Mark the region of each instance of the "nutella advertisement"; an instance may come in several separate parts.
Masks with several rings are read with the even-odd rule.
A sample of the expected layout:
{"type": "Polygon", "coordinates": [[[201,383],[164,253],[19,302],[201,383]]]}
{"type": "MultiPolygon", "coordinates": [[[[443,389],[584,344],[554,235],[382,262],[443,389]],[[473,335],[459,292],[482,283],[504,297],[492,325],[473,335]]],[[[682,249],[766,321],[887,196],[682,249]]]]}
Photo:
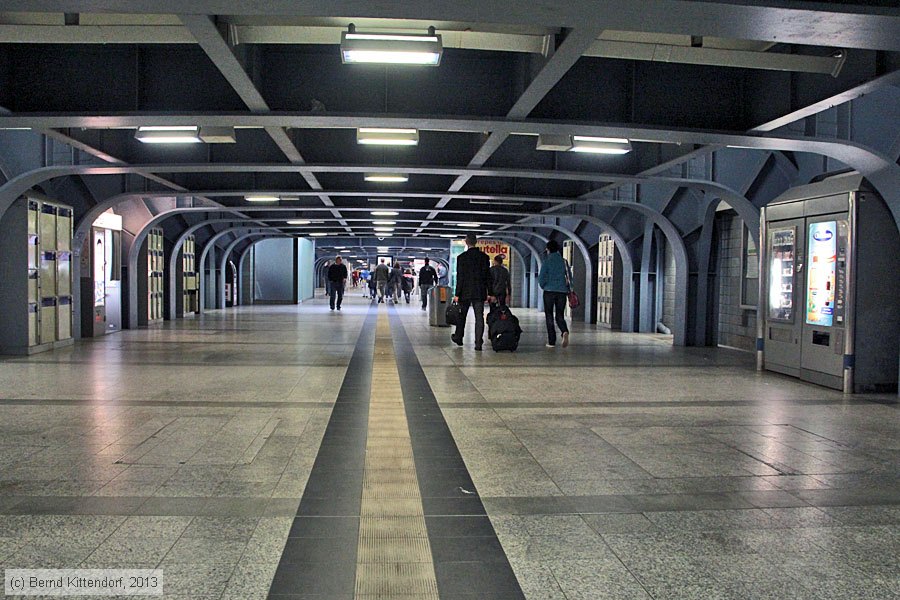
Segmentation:
{"type": "Polygon", "coordinates": [[[511,266],[510,259],[510,249],[509,244],[494,240],[483,240],[479,239],[477,245],[477,246],[482,252],[486,253],[492,262],[491,263],[493,266],[493,260],[495,256],[501,254],[504,256],[503,264],[508,270],[511,266]]]}

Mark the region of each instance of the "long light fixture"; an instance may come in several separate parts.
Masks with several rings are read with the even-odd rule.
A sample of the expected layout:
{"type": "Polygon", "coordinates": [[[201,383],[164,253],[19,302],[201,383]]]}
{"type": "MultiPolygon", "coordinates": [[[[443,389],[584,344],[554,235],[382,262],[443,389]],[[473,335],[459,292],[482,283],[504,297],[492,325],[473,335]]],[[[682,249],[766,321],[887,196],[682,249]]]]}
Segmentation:
{"type": "Polygon", "coordinates": [[[413,146],[418,144],[419,138],[419,132],[415,129],[377,128],[357,128],[357,143],[367,145],[413,146]]]}
{"type": "Polygon", "coordinates": [[[430,26],[427,34],[399,34],[357,33],[354,25],[350,24],[347,32],[342,32],[341,41],[342,63],[347,64],[364,64],[379,63],[411,65],[438,66],[442,55],[442,36],[435,34],[435,28],[430,26]]]}
{"type": "Polygon", "coordinates": [[[573,136],[573,144],[570,151],[575,152],[606,154],[626,154],[632,150],[631,144],[628,139],[620,138],[611,138],[580,136],[573,136]]]}
{"type": "Polygon", "coordinates": [[[480,205],[503,206],[522,206],[523,202],[506,201],[494,200],[469,200],[469,203],[473,205],[480,205]]]}
{"type": "Polygon", "coordinates": [[[458,236],[454,234],[440,234],[440,237],[445,238],[457,238],[458,236]]]}
{"type": "Polygon", "coordinates": [[[372,222],[374,225],[381,226],[387,226],[396,225],[396,221],[382,220],[375,220],[372,222]]]}
{"type": "Polygon", "coordinates": [[[376,227],[375,226],[374,231],[382,233],[393,232],[395,228],[387,227],[376,227]]]}
{"type": "Polygon", "coordinates": [[[588,153],[619,155],[629,153],[632,149],[630,141],[624,138],[615,138],[584,136],[573,136],[563,135],[543,134],[538,137],[536,149],[548,151],[564,151],[588,153]]]}
{"type": "Polygon", "coordinates": [[[315,237],[323,237],[329,235],[328,233],[322,232],[314,232],[309,234],[309,235],[315,237]]]}
{"type": "Polygon", "coordinates": [[[481,223],[456,223],[457,228],[458,227],[466,227],[477,228],[481,227],[481,223]]]}
{"type": "Polygon", "coordinates": [[[371,202],[391,202],[402,203],[404,199],[398,198],[369,198],[368,201],[371,202]]]}
{"type": "Polygon", "coordinates": [[[251,195],[249,196],[245,196],[245,200],[249,202],[259,202],[266,203],[279,202],[281,197],[270,195],[251,195]]]}
{"type": "Polygon", "coordinates": [[[134,138],[143,143],[168,144],[201,143],[198,126],[144,126],[139,127],[134,138]]]}
{"type": "Polygon", "coordinates": [[[311,223],[309,220],[289,220],[288,219],[287,224],[292,225],[307,225],[311,223]]]}
{"type": "Polygon", "coordinates": [[[371,211],[370,215],[375,216],[398,216],[400,212],[392,211],[371,211]]]}
{"type": "Polygon", "coordinates": [[[364,177],[365,181],[373,182],[392,183],[400,183],[409,181],[408,175],[397,173],[367,173],[364,177]]]}

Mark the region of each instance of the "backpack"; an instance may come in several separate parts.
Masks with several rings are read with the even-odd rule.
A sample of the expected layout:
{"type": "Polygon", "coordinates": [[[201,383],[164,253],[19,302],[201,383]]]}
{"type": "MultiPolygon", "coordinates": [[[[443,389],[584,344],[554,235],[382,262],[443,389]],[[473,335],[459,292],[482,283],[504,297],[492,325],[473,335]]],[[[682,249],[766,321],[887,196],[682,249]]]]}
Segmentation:
{"type": "Polygon", "coordinates": [[[495,352],[506,351],[516,351],[522,331],[518,318],[514,316],[508,307],[504,305],[492,305],[489,313],[487,317],[488,332],[492,347],[495,352]]]}

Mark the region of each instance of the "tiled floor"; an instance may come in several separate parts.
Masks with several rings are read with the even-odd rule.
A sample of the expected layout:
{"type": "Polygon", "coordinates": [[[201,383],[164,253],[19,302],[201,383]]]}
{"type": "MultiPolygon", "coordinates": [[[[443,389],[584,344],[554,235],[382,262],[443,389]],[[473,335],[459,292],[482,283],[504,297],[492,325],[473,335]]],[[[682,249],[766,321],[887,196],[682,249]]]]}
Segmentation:
{"type": "MultiPolygon", "coordinates": [[[[443,482],[429,472],[429,446],[420,446],[416,459],[428,534],[445,540],[431,544],[441,593],[470,592],[446,587],[461,563],[440,558],[468,550],[473,568],[497,537],[528,600],[624,598],[900,598],[900,415],[895,397],[853,397],[753,369],[753,356],[726,350],[673,348],[664,336],[615,334],[575,324],[570,348],[544,349],[543,316],[519,310],[525,334],[517,354],[478,353],[449,344],[449,330],[427,327],[425,313],[404,303],[392,319],[395,353],[424,372],[425,388],[413,387],[414,369],[401,368],[401,386],[436,399],[466,469],[446,469],[473,483],[497,536],[477,518],[444,522],[444,514],[460,517],[464,502],[433,491],[443,482]],[[479,530],[479,536],[454,535],[469,525],[479,530]]],[[[28,358],[0,358],[0,567],[164,567],[167,598],[266,599],[337,399],[370,307],[352,296],[339,315],[319,301],[298,306],[246,307],[78,343],[75,347],[28,358]]],[[[336,525],[307,539],[341,537],[336,525]]],[[[414,454],[422,434],[410,420],[414,454]]],[[[427,420],[423,435],[441,435],[427,420]]]]}

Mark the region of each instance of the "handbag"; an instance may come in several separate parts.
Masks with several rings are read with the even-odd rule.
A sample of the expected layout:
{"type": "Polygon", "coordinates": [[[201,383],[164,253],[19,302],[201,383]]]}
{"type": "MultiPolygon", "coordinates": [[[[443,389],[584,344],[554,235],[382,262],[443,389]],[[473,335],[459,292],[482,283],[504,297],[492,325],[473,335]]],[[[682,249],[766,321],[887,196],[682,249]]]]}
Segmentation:
{"type": "Polygon", "coordinates": [[[461,313],[460,308],[457,302],[450,302],[447,306],[445,314],[445,321],[447,325],[454,326],[458,326],[461,319],[461,313]]]}
{"type": "Polygon", "coordinates": [[[569,290],[567,295],[568,299],[569,308],[574,309],[580,306],[580,299],[578,295],[572,288],[570,276],[569,265],[567,261],[564,261],[565,265],[565,274],[566,284],[569,290]]]}

